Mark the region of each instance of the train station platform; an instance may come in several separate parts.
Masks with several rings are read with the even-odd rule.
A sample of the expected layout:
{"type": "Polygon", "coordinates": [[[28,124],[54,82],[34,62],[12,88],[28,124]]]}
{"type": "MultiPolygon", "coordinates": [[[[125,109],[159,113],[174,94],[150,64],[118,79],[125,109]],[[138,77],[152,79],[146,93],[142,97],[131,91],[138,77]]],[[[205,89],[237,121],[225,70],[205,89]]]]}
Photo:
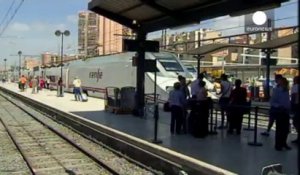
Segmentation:
{"type": "MultiPolygon", "coordinates": [[[[286,174],[297,174],[297,146],[290,144],[293,150],[277,152],[274,148],[274,138],[275,134],[273,131],[269,137],[265,137],[258,135],[258,140],[263,143],[263,147],[257,147],[249,146],[248,142],[253,140],[253,131],[242,131],[242,135],[227,135],[226,130],[218,130],[218,135],[211,135],[203,139],[195,138],[190,135],[171,135],[169,130],[170,120],[170,114],[160,111],[159,128],[158,136],[163,142],[161,146],[191,157],[239,174],[246,175],[256,175],[260,174],[262,167],[272,164],[279,163],[283,165],[283,169],[286,174]]],[[[104,111],[104,100],[96,98],[89,97],[88,102],[79,102],[74,100],[74,94],[65,93],[63,97],[56,97],[57,92],[45,89],[36,94],[31,94],[31,89],[28,89],[24,92],[20,92],[16,83],[1,83],[0,86],[45,104],[63,111],[68,112],[101,124],[107,126],[125,133],[150,142],[153,138],[154,128],[154,121],[152,117],[144,118],[140,118],[130,115],[118,115],[104,111]]],[[[297,136],[290,133],[289,142],[297,136]]],[[[259,129],[258,134],[264,130],[259,129]]]]}

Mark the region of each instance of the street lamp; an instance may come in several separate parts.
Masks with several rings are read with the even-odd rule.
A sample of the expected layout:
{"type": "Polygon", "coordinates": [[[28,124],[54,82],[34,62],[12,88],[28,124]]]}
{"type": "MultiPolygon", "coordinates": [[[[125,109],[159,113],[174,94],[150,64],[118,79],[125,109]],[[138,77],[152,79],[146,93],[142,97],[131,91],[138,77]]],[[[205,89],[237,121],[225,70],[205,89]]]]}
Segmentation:
{"type": "Polygon", "coordinates": [[[21,76],[21,59],[22,51],[18,51],[19,59],[19,79],[21,76]]]}
{"type": "Polygon", "coordinates": [[[61,37],[61,74],[60,89],[58,95],[58,97],[63,97],[63,86],[62,88],[63,80],[63,43],[64,35],[67,36],[68,36],[70,35],[70,31],[66,30],[63,32],[60,31],[60,30],[56,30],[58,31],[55,31],[55,35],[58,37],[62,36],[61,37]]]}
{"type": "Polygon", "coordinates": [[[7,76],[6,67],[6,63],[7,59],[5,57],[4,62],[4,79],[7,80],[7,76]]]}

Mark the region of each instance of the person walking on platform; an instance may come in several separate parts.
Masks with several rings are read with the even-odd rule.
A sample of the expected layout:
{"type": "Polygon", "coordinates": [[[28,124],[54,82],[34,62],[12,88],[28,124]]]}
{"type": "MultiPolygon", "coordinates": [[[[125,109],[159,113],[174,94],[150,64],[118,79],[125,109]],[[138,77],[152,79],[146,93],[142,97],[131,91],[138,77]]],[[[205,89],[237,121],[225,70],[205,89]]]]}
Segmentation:
{"type": "Polygon", "coordinates": [[[36,79],[37,79],[37,89],[36,87],[37,90],[37,94],[41,88],[40,85],[40,77],[38,75],[36,79]]]}
{"type": "Polygon", "coordinates": [[[26,77],[23,75],[22,75],[19,81],[19,85],[21,92],[24,92],[26,83],[27,81],[26,77]]]}
{"type": "MultiPolygon", "coordinates": [[[[261,133],[261,135],[265,136],[269,136],[269,134],[273,125],[275,121],[275,116],[272,115],[270,110],[269,117],[268,126],[266,131],[261,133]]],[[[279,82],[279,80],[283,78],[284,77],[280,74],[276,74],[275,76],[275,80],[276,86],[273,88],[276,88],[278,86],[279,82]]]]}
{"type": "Polygon", "coordinates": [[[44,78],[40,78],[39,81],[40,79],[39,84],[40,89],[41,91],[44,87],[45,89],[45,82],[44,78]]]}
{"type": "Polygon", "coordinates": [[[292,143],[299,144],[299,134],[300,128],[299,130],[300,114],[298,109],[297,109],[299,106],[299,91],[298,93],[299,86],[299,82],[300,76],[295,76],[293,82],[294,83],[291,90],[291,107],[293,114],[293,124],[297,132],[297,139],[293,140],[292,143]]]}
{"type": "Polygon", "coordinates": [[[49,89],[51,88],[49,87],[50,85],[50,80],[47,76],[46,79],[46,88],[49,89]]]}
{"type": "Polygon", "coordinates": [[[180,134],[182,125],[184,112],[186,104],[186,99],[184,93],[180,90],[180,86],[181,87],[179,82],[175,82],[173,87],[175,89],[170,92],[168,101],[171,108],[171,123],[170,128],[171,134],[174,134],[174,130],[176,130],[176,134],[180,134]]]}
{"type": "Polygon", "coordinates": [[[75,97],[75,101],[82,101],[81,92],[81,80],[77,77],[76,76],[73,82],[74,89],[73,87],[73,89],[75,97]]]}
{"type": "Polygon", "coordinates": [[[270,102],[271,105],[270,114],[274,116],[276,121],[275,145],[275,147],[276,151],[280,151],[284,148],[288,150],[292,149],[287,145],[287,139],[289,132],[289,128],[290,124],[289,122],[290,116],[289,118],[290,103],[288,85],[288,81],[286,78],[282,78],[278,80],[278,86],[274,89],[270,102]]]}
{"type": "Polygon", "coordinates": [[[230,99],[230,95],[232,90],[232,86],[230,82],[228,80],[228,76],[226,74],[222,74],[221,77],[221,90],[219,94],[221,94],[221,96],[219,100],[219,104],[221,109],[221,125],[217,128],[221,129],[225,128],[224,122],[225,120],[225,111],[227,116],[227,107],[229,103],[230,99]]]}
{"type": "Polygon", "coordinates": [[[229,105],[228,114],[228,120],[229,126],[228,133],[231,134],[232,134],[234,129],[236,129],[236,133],[239,135],[241,132],[243,117],[244,111],[246,111],[247,94],[247,90],[245,88],[241,87],[242,81],[239,79],[238,78],[235,82],[235,89],[231,92],[229,105]]]}
{"type": "Polygon", "coordinates": [[[37,93],[37,89],[38,85],[37,86],[38,82],[36,77],[35,77],[33,78],[32,78],[31,82],[32,90],[32,94],[33,94],[37,93]]]}

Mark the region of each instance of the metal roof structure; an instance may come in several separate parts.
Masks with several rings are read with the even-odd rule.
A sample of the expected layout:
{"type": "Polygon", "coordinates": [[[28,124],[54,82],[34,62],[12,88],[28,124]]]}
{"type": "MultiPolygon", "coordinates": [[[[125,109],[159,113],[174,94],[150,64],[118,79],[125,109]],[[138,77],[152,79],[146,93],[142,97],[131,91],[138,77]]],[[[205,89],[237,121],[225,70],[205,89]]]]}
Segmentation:
{"type": "Polygon", "coordinates": [[[135,30],[140,30],[146,33],[168,28],[191,24],[198,24],[200,21],[226,15],[230,15],[235,16],[253,12],[259,10],[263,10],[278,7],[284,2],[289,0],[92,0],[88,5],[88,9],[96,13],[111,19],[119,23],[135,30]]]}
{"type": "Polygon", "coordinates": [[[199,48],[186,52],[185,51],[186,54],[195,55],[203,55],[218,51],[219,50],[220,50],[231,47],[243,47],[257,49],[274,49],[284,47],[289,45],[294,44],[298,42],[298,37],[299,33],[295,33],[287,36],[275,39],[260,43],[256,44],[252,44],[248,45],[244,44],[211,44],[202,46],[199,48]]]}

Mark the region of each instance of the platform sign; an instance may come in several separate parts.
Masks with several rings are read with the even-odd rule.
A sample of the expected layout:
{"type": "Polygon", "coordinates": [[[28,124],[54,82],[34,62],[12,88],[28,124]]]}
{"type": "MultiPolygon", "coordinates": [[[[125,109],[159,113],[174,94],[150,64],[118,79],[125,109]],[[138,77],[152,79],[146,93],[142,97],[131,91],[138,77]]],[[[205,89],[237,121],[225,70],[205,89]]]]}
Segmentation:
{"type": "Polygon", "coordinates": [[[146,52],[159,52],[159,42],[157,41],[148,41],[140,42],[136,40],[134,40],[124,39],[123,42],[123,51],[138,51],[139,46],[140,47],[144,48],[146,52]]]}
{"type": "Polygon", "coordinates": [[[145,72],[158,72],[158,70],[156,66],[156,60],[145,60],[145,72]]]}

